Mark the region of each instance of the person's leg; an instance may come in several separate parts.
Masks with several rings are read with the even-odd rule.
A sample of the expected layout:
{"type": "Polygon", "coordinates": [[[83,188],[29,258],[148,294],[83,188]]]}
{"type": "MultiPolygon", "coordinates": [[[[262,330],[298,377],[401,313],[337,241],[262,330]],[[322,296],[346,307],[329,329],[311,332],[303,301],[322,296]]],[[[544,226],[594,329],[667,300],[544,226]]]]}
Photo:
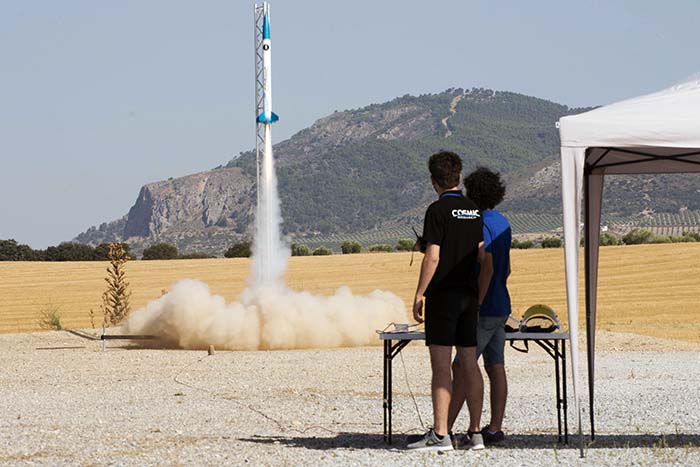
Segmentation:
{"type": "Polygon", "coordinates": [[[496,433],[502,430],[502,424],[504,416],[507,397],[507,381],[504,363],[505,335],[505,322],[507,318],[499,318],[493,322],[496,324],[491,340],[484,350],[483,355],[485,368],[489,377],[490,391],[491,421],[485,429],[492,433],[496,433]]]}
{"type": "Polygon", "coordinates": [[[434,430],[437,435],[444,436],[448,434],[448,413],[452,390],[451,360],[452,354],[452,349],[450,346],[434,345],[429,345],[430,356],[432,371],[432,379],[431,390],[433,406],[434,420],[434,430]]]}
{"type": "Polygon", "coordinates": [[[454,424],[466,399],[466,393],[467,389],[466,384],[466,374],[460,362],[459,358],[456,357],[452,365],[452,393],[448,415],[448,430],[453,431],[454,424]]]}
{"type": "MultiPolygon", "coordinates": [[[[459,355],[457,355],[453,362],[452,368],[453,376],[453,387],[448,420],[448,428],[452,431],[457,418],[466,399],[467,387],[467,376],[464,367],[461,365],[459,355]]],[[[482,322],[488,325],[488,320],[483,320],[480,318],[477,324],[477,339],[476,356],[477,361],[492,338],[494,327],[482,326],[482,322]]]]}
{"type": "Polygon", "coordinates": [[[492,433],[502,431],[502,427],[507,397],[507,380],[504,364],[496,364],[484,367],[489,377],[490,387],[491,422],[486,429],[492,433]]]}
{"type": "Polygon", "coordinates": [[[466,393],[466,401],[470,416],[469,432],[480,432],[481,415],[483,407],[483,378],[477,362],[476,351],[476,346],[472,347],[458,347],[458,352],[460,360],[460,364],[464,370],[466,393]]]}

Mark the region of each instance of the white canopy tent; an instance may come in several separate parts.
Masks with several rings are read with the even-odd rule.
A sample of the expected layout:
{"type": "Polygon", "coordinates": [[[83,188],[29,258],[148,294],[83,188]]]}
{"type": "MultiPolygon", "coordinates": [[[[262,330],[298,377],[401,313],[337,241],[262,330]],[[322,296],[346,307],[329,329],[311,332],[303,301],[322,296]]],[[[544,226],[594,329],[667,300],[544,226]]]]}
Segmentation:
{"type": "Polygon", "coordinates": [[[581,114],[560,118],[561,160],[566,282],[575,406],[577,412],[581,454],[583,450],[578,362],[578,277],[581,207],[582,201],[584,206],[583,226],[585,241],[585,299],[591,439],[595,437],[594,412],[595,336],[599,241],[604,175],[700,172],[700,77],[658,92],[612,104],[581,114]]]}

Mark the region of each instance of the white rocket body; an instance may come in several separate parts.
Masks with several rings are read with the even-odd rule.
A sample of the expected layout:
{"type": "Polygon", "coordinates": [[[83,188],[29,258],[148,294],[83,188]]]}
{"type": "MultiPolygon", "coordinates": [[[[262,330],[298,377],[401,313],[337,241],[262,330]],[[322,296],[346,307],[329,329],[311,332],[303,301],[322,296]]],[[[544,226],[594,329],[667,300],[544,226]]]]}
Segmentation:
{"type": "Polygon", "coordinates": [[[257,118],[257,122],[268,124],[276,122],[280,119],[272,110],[272,95],[271,62],[271,44],[270,33],[269,12],[265,11],[264,15],[263,26],[262,56],[263,70],[263,111],[257,118]]]}

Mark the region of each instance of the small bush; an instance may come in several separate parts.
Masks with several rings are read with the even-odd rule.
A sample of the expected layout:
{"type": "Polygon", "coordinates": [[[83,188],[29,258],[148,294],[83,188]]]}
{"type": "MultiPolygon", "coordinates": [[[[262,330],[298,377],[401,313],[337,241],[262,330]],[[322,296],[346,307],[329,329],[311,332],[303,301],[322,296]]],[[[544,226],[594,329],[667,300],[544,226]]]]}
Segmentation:
{"type": "Polygon", "coordinates": [[[320,246],[313,251],[313,256],[319,256],[332,255],[332,251],[331,249],[324,246],[320,246]]]}
{"type": "Polygon", "coordinates": [[[361,244],[355,241],[344,241],[341,246],[341,252],[344,254],[351,254],[360,253],[361,251],[361,244]]]}
{"type": "Polygon", "coordinates": [[[512,249],[530,249],[534,247],[534,243],[532,240],[526,239],[524,240],[512,239],[511,246],[512,249]]]}
{"type": "Polygon", "coordinates": [[[213,258],[214,256],[201,252],[191,252],[193,253],[181,254],[178,257],[178,259],[204,259],[213,258]]]}
{"type": "Polygon", "coordinates": [[[40,317],[38,323],[41,329],[50,330],[62,330],[63,326],[61,320],[61,315],[58,306],[51,303],[48,303],[40,312],[40,317]]]}
{"type": "Polygon", "coordinates": [[[396,246],[396,250],[399,251],[413,251],[415,243],[415,240],[403,238],[404,239],[399,239],[396,246]]]}
{"type": "Polygon", "coordinates": [[[669,236],[661,235],[659,236],[653,236],[650,242],[651,243],[657,244],[666,243],[671,243],[671,239],[669,236]]]}
{"type": "Polygon", "coordinates": [[[371,252],[392,252],[393,248],[389,245],[383,244],[376,244],[378,245],[374,245],[370,246],[368,250],[371,252]]]}
{"type": "Polygon", "coordinates": [[[623,244],[630,245],[650,243],[653,240],[654,236],[652,232],[647,229],[635,228],[622,237],[623,244]]]}
{"type": "Polygon", "coordinates": [[[618,238],[611,234],[606,232],[607,233],[602,233],[599,240],[599,245],[602,246],[611,246],[620,245],[620,241],[618,238]]]}
{"type": "Polygon", "coordinates": [[[544,248],[561,248],[562,246],[562,241],[560,238],[556,237],[546,237],[542,239],[541,243],[541,247],[544,248]]]}
{"type": "Polygon", "coordinates": [[[291,246],[291,255],[294,256],[307,256],[311,255],[311,251],[309,247],[306,245],[302,245],[294,243],[291,246]]]}
{"type": "Polygon", "coordinates": [[[143,251],[142,260],[169,260],[178,258],[178,252],[177,248],[173,245],[165,243],[158,243],[147,248],[143,251]]]}
{"type": "Polygon", "coordinates": [[[699,242],[700,242],[700,232],[692,232],[684,231],[682,235],[683,237],[692,238],[694,241],[699,242]]]}
{"type": "Polygon", "coordinates": [[[692,236],[690,236],[683,234],[685,235],[679,236],[671,236],[669,240],[673,243],[689,243],[698,241],[692,236]]]}
{"type": "Polygon", "coordinates": [[[246,258],[251,256],[252,252],[251,250],[252,242],[248,241],[236,243],[229,248],[223,255],[227,258],[246,258]]]}

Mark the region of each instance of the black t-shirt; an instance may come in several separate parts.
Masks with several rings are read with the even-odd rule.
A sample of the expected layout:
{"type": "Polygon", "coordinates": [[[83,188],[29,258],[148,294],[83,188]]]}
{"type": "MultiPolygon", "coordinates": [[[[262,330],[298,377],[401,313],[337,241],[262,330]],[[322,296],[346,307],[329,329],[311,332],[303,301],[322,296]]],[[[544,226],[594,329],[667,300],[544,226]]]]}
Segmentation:
{"type": "Polygon", "coordinates": [[[442,194],[439,199],[430,205],[426,211],[423,232],[423,237],[426,242],[441,246],[438,267],[425,293],[426,297],[437,291],[448,289],[463,289],[469,296],[478,297],[478,275],[476,266],[477,262],[479,244],[483,239],[481,212],[471,200],[462,195],[461,191],[450,191],[442,194]]]}

